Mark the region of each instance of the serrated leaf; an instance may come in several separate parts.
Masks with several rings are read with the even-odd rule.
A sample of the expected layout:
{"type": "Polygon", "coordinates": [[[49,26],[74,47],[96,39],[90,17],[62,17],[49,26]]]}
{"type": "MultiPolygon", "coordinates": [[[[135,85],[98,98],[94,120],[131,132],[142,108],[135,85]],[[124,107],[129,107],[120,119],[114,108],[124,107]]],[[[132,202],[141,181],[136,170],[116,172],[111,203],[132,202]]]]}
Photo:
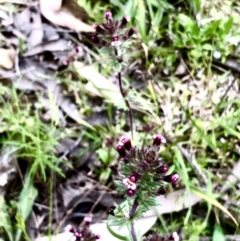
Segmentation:
{"type": "Polygon", "coordinates": [[[127,221],[125,217],[121,218],[117,217],[112,217],[109,221],[109,226],[120,226],[127,223],[125,222],[127,221]]]}

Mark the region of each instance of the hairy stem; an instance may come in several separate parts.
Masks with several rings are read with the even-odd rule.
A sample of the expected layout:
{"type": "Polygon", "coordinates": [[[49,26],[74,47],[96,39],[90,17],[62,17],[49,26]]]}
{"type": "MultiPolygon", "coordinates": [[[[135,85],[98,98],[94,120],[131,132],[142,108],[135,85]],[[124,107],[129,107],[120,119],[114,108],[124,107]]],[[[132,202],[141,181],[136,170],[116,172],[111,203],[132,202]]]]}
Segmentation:
{"type": "Polygon", "coordinates": [[[130,125],[131,133],[133,139],[133,115],[132,110],[130,106],[129,102],[125,97],[125,96],[122,84],[122,77],[121,72],[118,72],[118,80],[121,94],[124,100],[126,105],[128,108],[129,113],[130,125]]]}
{"type": "MultiPolygon", "coordinates": [[[[135,214],[139,204],[137,199],[136,197],[133,203],[132,207],[130,211],[129,216],[131,220],[133,219],[134,215],[135,214]]],[[[131,229],[131,233],[133,240],[133,241],[137,241],[136,231],[135,230],[133,221],[132,220],[131,229]]]]}
{"type": "Polygon", "coordinates": [[[132,222],[131,227],[131,233],[133,240],[133,241],[137,241],[136,233],[134,228],[134,224],[132,222]]]}

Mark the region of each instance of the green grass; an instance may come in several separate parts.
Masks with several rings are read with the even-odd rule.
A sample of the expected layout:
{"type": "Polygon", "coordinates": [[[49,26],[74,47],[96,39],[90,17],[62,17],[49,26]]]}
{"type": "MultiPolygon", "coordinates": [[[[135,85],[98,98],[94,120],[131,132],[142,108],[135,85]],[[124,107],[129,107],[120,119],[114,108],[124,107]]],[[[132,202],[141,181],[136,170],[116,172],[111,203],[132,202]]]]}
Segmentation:
{"type": "MultiPolygon", "coordinates": [[[[233,88],[226,92],[229,85],[229,79],[232,74],[230,69],[222,73],[220,69],[213,68],[213,51],[221,51],[221,61],[238,56],[240,37],[239,12],[240,6],[237,1],[200,1],[134,0],[110,0],[108,5],[104,6],[99,1],[93,6],[87,1],[81,1],[92,18],[101,21],[103,12],[107,9],[112,10],[119,19],[125,15],[131,16],[131,24],[137,28],[137,36],[134,40],[129,58],[130,63],[137,62],[137,68],[145,78],[140,82],[135,80],[134,71],[130,70],[124,78],[125,86],[140,86],[140,92],[133,88],[128,93],[128,97],[134,108],[134,124],[137,129],[134,139],[134,144],[149,143],[153,133],[163,133],[170,139],[168,144],[160,154],[165,158],[171,169],[181,174],[181,181],[176,188],[184,188],[188,191],[193,190],[201,196],[202,188],[206,187],[207,191],[201,203],[177,214],[163,215],[154,228],[163,233],[170,233],[181,228],[184,232],[184,240],[198,240],[198,236],[208,236],[220,241],[230,228],[233,235],[240,232],[232,218],[224,220],[224,213],[233,213],[236,221],[240,223],[240,212],[233,205],[223,208],[226,197],[234,204],[239,201],[239,191],[233,186],[228,197],[218,193],[235,163],[239,160],[240,99],[237,90],[233,88]],[[180,62],[186,65],[188,78],[184,78],[173,75],[180,62]],[[148,134],[142,130],[149,124],[153,129],[148,134]],[[161,71],[166,67],[170,74],[166,77],[161,71]],[[190,158],[186,157],[179,146],[185,150],[190,158]],[[199,215],[198,208],[203,212],[199,215]]],[[[31,210],[38,191],[33,184],[38,181],[45,182],[50,181],[50,193],[53,183],[53,172],[64,178],[64,168],[67,164],[53,153],[61,137],[70,137],[76,139],[82,134],[84,143],[91,143],[79,151],[79,158],[88,151],[96,153],[97,161],[92,170],[98,181],[107,185],[111,176],[108,166],[118,161],[115,147],[119,138],[129,127],[128,115],[124,113],[122,105],[103,97],[103,108],[107,113],[107,124],[103,126],[96,126],[92,129],[80,125],[63,129],[53,119],[47,124],[40,119],[40,109],[34,109],[30,101],[22,102],[27,95],[10,87],[0,85],[0,141],[2,149],[8,146],[15,146],[19,166],[23,161],[26,166],[18,198],[7,204],[1,197],[0,215],[5,221],[0,222],[0,234],[6,234],[10,240],[28,240],[25,222],[31,210]],[[15,213],[15,220],[10,222],[11,211],[15,213]],[[118,110],[120,114],[112,116],[112,110],[118,110]],[[34,199],[26,199],[29,194],[34,199]],[[110,139],[113,143],[108,145],[110,139]]],[[[66,78],[60,78],[62,83],[66,86],[69,94],[73,95],[81,114],[87,118],[95,112],[95,97],[86,90],[84,81],[72,82],[69,68],[65,70],[66,78]]],[[[111,66],[108,66],[101,72],[111,78],[115,75],[111,66]]],[[[93,58],[93,62],[99,66],[101,65],[93,58]]],[[[235,81],[239,86],[239,77],[235,81]]],[[[49,203],[50,211],[53,204],[49,203]]]]}

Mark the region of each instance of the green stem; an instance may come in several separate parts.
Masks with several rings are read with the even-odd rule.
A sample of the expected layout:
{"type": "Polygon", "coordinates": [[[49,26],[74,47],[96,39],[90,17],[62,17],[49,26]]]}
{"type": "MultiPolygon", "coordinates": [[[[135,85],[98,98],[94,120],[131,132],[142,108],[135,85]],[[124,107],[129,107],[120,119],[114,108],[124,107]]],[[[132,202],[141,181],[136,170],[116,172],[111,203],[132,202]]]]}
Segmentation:
{"type": "Polygon", "coordinates": [[[128,100],[126,99],[123,88],[122,83],[122,77],[121,72],[118,72],[118,80],[121,94],[124,100],[126,105],[128,108],[129,113],[130,125],[132,140],[133,138],[133,115],[131,107],[128,100]]]}

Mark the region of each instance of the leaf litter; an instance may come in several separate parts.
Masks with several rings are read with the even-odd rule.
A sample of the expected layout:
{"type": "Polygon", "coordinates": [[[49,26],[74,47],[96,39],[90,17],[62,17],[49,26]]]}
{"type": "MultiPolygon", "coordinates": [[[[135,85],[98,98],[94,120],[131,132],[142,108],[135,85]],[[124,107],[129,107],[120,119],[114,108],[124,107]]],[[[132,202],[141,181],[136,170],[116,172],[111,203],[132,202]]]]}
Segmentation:
{"type": "MultiPolygon", "coordinates": [[[[26,4],[20,7],[20,11],[13,15],[13,18],[1,9],[0,14],[4,37],[8,47],[0,49],[1,56],[0,65],[2,69],[0,73],[2,79],[8,79],[13,87],[21,91],[26,95],[32,91],[37,97],[37,101],[32,105],[37,109],[44,108],[43,120],[47,122],[53,120],[60,127],[67,127],[69,123],[68,117],[75,122],[91,128],[80,113],[80,109],[54,71],[64,68],[64,57],[74,49],[63,29],[54,24],[82,32],[94,32],[93,28],[89,25],[84,23],[62,8],[53,9],[52,6],[57,7],[59,1],[53,2],[41,0],[40,5],[28,6],[23,0],[20,4],[26,4]],[[41,12],[50,22],[46,21],[40,14],[41,12]],[[51,64],[44,60],[49,58],[49,51],[51,64]],[[55,116],[51,115],[54,108],[55,116]],[[19,38],[22,42],[19,46],[19,38]]],[[[239,97],[238,85],[232,85],[233,81],[231,73],[227,73],[222,79],[220,75],[214,75],[210,80],[202,73],[193,78],[182,61],[175,70],[175,75],[179,77],[172,85],[166,85],[162,82],[152,82],[157,95],[157,99],[164,113],[160,118],[153,113],[152,123],[161,123],[165,131],[170,137],[178,136],[176,128],[182,121],[185,111],[183,107],[190,109],[195,117],[205,121],[206,129],[213,125],[214,108],[212,104],[219,105],[222,99],[230,102],[239,97]]],[[[60,199],[63,204],[54,204],[54,216],[57,220],[52,227],[57,228],[60,217],[64,217],[66,223],[79,221],[87,213],[85,209],[91,210],[98,199],[97,205],[101,211],[93,212],[98,222],[105,215],[103,211],[111,199],[110,205],[115,205],[114,192],[86,178],[88,171],[83,174],[67,175],[67,181],[58,186],[60,194],[55,202],[60,199]],[[65,213],[70,210],[69,218],[65,213]],[[84,184],[86,189],[78,187],[84,184]],[[96,191],[97,186],[100,190],[96,191]]],[[[102,75],[85,59],[80,56],[80,60],[74,58],[73,64],[80,77],[88,80],[88,83],[84,86],[85,90],[93,96],[99,96],[109,102],[125,108],[114,79],[108,79],[102,75]]],[[[145,233],[153,226],[157,219],[156,213],[161,214],[176,212],[189,207],[201,201],[200,197],[191,192],[186,199],[182,198],[185,190],[178,190],[160,198],[162,206],[147,213],[145,218],[139,221],[139,228],[145,233]]],[[[50,194],[46,192],[43,196],[37,197],[36,201],[32,200],[33,211],[37,216],[39,230],[47,231],[48,209],[49,199],[43,200],[50,194]]],[[[151,103],[133,91],[130,95],[132,108],[143,113],[149,113],[151,103]]],[[[96,233],[100,234],[107,240],[114,240],[107,230],[106,223],[96,223],[92,227],[96,233]]],[[[71,147],[76,140],[63,138],[56,149],[56,155],[71,147]]],[[[11,181],[10,174],[16,174],[16,168],[6,169],[10,166],[4,162],[4,167],[6,171],[2,176],[2,186],[11,181]]],[[[232,70],[238,71],[238,62],[228,60],[225,64],[215,61],[216,65],[232,70]]],[[[185,150],[195,157],[201,152],[197,147],[193,150],[188,146],[185,150]]],[[[232,110],[229,106],[223,110],[222,116],[224,117],[232,110]]],[[[2,152],[7,151],[2,158],[9,157],[11,161],[8,148],[3,148],[2,152]]],[[[231,183],[236,181],[231,174],[227,179],[231,183]]],[[[58,234],[56,240],[63,240],[64,234],[58,234]]],[[[197,135],[197,127],[192,132],[192,136],[197,135]]],[[[233,170],[233,175],[238,176],[236,171],[237,164],[233,170]]],[[[185,124],[189,127],[189,120],[185,120],[185,124]]],[[[43,237],[35,240],[48,240],[43,237]]],[[[83,164],[81,171],[87,168],[83,164]]],[[[143,73],[143,78],[148,75],[143,73]]],[[[28,215],[31,210],[26,210],[28,215]]],[[[223,142],[227,140],[224,136],[223,142]]]]}

